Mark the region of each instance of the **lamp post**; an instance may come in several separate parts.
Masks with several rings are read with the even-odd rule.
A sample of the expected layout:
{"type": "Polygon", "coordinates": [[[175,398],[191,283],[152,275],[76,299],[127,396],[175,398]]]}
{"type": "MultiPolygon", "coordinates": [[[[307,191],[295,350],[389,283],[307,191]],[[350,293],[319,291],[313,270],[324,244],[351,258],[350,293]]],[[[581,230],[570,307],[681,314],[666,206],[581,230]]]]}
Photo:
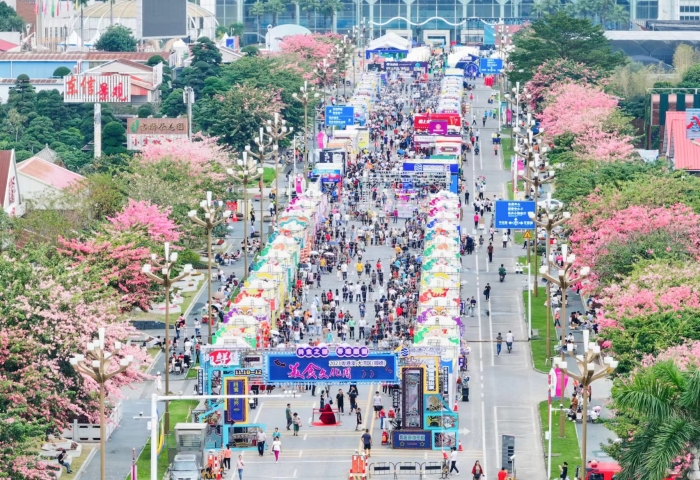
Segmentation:
{"type": "Polygon", "coordinates": [[[101,326],[98,330],[98,339],[92,342],[88,342],[86,346],[87,355],[77,354],[68,361],[78,372],[91,378],[99,385],[100,429],[100,476],[101,480],[105,480],[105,444],[106,440],[105,423],[105,385],[107,381],[127,370],[133,361],[133,357],[128,355],[120,359],[118,368],[113,369],[112,365],[113,361],[112,358],[115,353],[121,350],[122,344],[118,340],[114,345],[114,353],[107,352],[105,348],[105,329],[101,326]]]}
{"type": "Polygon", "coordinates": [[[597,372],[595,370],[595,363],[601,355],[601,350],[599,345],[593,342],[589,343],[589,330],[583,330],[584,340],[583,339],[584,355],[573,355],[573,348],[567,348],[566,354],[577,361],[578,372],[573,372],[569,371],[566,360],[558,360],[555,364],[564,374],[580,383],[583,388],[583,413],[582,438],[582,470],[585,477],[585,470],[587,463],[587,429],[588,388],[594,382],[611,374],[618,367],[618,361],[614,360],[611,356],[606,356],[603,363],[604,365],[603,369],[597,372]]]}
{"type": "MultiPolygon", "coordinates": [[[[551,234],[552,230],[562,225],[571,218],[570,212],[563,212],[561,218],[557,218],[557,214],[550,213],[548,207],[541,221],[534,213],[530,212],[529,216],[536,226],[545,229],[547,233],[546,238],[546,256],[544,264],[549,265],[551,246],[551,234]]],[[[551,316],[551,282],[547,282],[546,287],[546,297],[547,313],[546,320],[547,324],[546,335],[546,357],[547,361],[552,357],[551,352],[551,329],[552,325],[551,316]]]]}
{"type": "Polygon", "coordinates": [[[280,118],[279,114],[275,111],[274,116],[274,123],[271,119],[267,121],[266,130],[268,136],[270,137],[273,144],[272,147],[275,157],[275,219],[277,214],[280,195],[278,179],[279,177],[278,167],[279,159],[279,141],[285,138],[285,137],[293,132],[293,127],[286,127],[286,120],[280,118]]]}
{"type": "MultiPolygon", "coordinates": [[[[245,146],[245,150],[250,155],[258,159],[261,168],[263,167],[265,158],[265,148],[272,146],[272,140],[265,142],[263,133],[265,128],[260,127],[259,136],[254,138],[254,142],[258,148],[258,152],[253,152],[249,144],[245,146]]],[[[264,247],[263,224],[263,216],[264,212],[263,205],[263,183],[261,179],[259,183],[260,187],[260,251],[264,247]]]]}
{"type": "Polygon", "coordinates": [[[245,216],[248,211],[248,207],[247,186],[249,182],[261,178],[264,172],[263,168],[256,165],[248,159],[248,151],[242,153],[243,159],[237,160],[235,167],[227,169],[227,173],[233,177],[237,181],[242,183],[243,187],[243,191],[244,205],[243,209],[244,215],[244,267],[244,279],[248,274],[248,233],[247,220],[245,216]]]}
{"type": "MultiPolygon", "coordinates": [[[[562,252],[564,260],[564,266],[559,268],[556,277],[550,274],[548,266],[540,266],[540,275],[549,282],[559,286],[562,292],[562,313],[561,317],[562,341],[560,352],[562,361],[564,358],[564,340],[566,336],[567,317],[566,316],[567,292],[568,288],[588,276],[590,270],[588,266],[581,267],[577,277],[572,270],[575,259],[575,254],[568,255],[568,250],[567,245],[562,245],[562,252]]],[[[564,426],[565,418],[563,410],[560,412],[559,431],[559,437],[564,439],[565,435],[564,426]]],[[[561,394],[560,399],[563,404],[565,396],[564,389],[564,374],[562,370],[561,377],[561,394]]],[[[548,303],[552,301],[549,298],[548,303]]]]}
{"type": "Polygon", "coordinates": [[[196,224],[205,228],[207,232],[208,286],[208,339],[207,341],[210,345],[212,341],[212,325],[213,321],[212,312],[212,249],[212,232],[215,227],[225,222],[229,217],[231,212],[228,210],[223,211],[220,218],[216,218],[219,214],[223,206],[223,202],[212,202],[212,192],[207,191],[206,195],[206,199],[199,203],[204,212],[203,220],[197,217],[197,210],[188,211],[188,215],[191,221],[196,224]]]}
{"type": "Polygon", "coordinates": [[[315,104],[319,96],[314,87],[309,87],[306,80],[303,87],[300,87],[301,95],[298,95],[296,92],[292,94],[293,98],[303,104],[304,108],[304,143],[303,147],[304,151],[304,171],[306,172],[308,165],[308,153],[309,149],[308,146],[309,142],[308,131],[308,105],[311,100],[315,104]]]}
{"type": "Polygon", "coordinates": [[[324,106],[325,107],[327,98],[326,91],[326,86],[328,74],[331,69],[327,58],[323,58],[321,62],[317,63],[317,68],[313,71],[318,80],[320,88],[323,92],[324,106]]]}
{"type": "MultiPolygon", "coordinates": [[[[164,256],[165,262],[161,265],[153,265],[161,269],[161,277],[152,272],[153,266],[147,263],[143,265],[142,272],[150,279],[159,284],[164,286],[165,292],[165,345],[164,349],[166,365],[165,372],[165,389],[167,394],[169,391],[169,367],[168,369],[170,341],[169,343],[170,309],[170,290],[173,284],[189,275],[191,271],[191,265],[185,265],[181,274],[173,278],[171,275],[178,256],[177,252],[170,252],[170,245],[166,241],[164,251],[164,256]]],[[[167,434],[169,431],[169,404],[166,403],[164,418],[164,429],[167,434]]],[[[151,260],[155,263],[157,256],[152,253],[151,260]]]]}

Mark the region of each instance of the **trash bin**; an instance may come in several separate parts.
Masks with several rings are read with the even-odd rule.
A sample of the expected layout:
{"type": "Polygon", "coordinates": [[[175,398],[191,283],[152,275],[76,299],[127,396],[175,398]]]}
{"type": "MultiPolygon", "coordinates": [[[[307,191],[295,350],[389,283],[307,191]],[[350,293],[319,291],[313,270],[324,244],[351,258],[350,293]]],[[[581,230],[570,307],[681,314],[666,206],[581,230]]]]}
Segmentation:
{"type": "Polygon", "coordinates": [[[462,396],[462,401],[465,402],[469,402],[469,383],[470,377],[463,377],[461,390],[462,396]]]}

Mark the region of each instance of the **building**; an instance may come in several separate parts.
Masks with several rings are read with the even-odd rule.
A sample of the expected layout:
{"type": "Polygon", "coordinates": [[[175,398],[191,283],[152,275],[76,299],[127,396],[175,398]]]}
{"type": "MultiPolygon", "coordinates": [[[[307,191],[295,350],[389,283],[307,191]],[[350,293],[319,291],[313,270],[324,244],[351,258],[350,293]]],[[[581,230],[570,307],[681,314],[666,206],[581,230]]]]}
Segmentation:
{"type": "MultiPolygon", "coordinates": [[[[30,83],[34,88],[37,93],[43,91],[57,90],[61,94],[63,91],[63,79],[30,79],[30,83]]],[[[11,78],[0,78],[0,103],[6,103],[8,100],[10,91],[15,85],[17,79],[11,78]]]]}
{"type": "Polygon", "coordinates": [[[18,181],[18,174],[15,154],[15,150],[0,150],[0,199],[4,211],[11,217],[23,215],[26,207],[20,194],[21,190],[18,181]]]}
{"type": "Polygon", "coordinates": [[[671,167],[678,170],[684,170],[696,175],[700,174],[700,138],[696,139],[688,139],[687,134],[688,115],[683,111],[668,111],[666,114],[666,134],[664,137],[662,152],[666,157],[671,167]]]}
{"type": "MultiPolygon", "coordinates": [[[[76,183],[84,179],[84,177],[65,168],[37,157],[32,157],[22,162],[18,163],[16,167],[19,191],[22,191],[22,202],[33,202],[34,208],[46,208],[44,202],[48,200],[58,198],[63,191],[76,183]]],[[[59,205],[60,208],[64,207],[59,205]]]]}

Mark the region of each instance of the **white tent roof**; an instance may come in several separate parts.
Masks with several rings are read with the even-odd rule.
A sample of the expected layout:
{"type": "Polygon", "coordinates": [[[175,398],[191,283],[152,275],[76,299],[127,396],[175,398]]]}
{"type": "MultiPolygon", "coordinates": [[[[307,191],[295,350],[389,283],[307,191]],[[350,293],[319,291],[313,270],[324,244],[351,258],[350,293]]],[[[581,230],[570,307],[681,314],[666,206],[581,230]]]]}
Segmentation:
{"type": "Polygon", "coordinates": [[[410,40],[404,38],[396,34],[392,33],[388,33],[374,40],[369,43],[368,49],[389,48],[393,48],[407,50],[409,49],[411,44],[410,40]]]}

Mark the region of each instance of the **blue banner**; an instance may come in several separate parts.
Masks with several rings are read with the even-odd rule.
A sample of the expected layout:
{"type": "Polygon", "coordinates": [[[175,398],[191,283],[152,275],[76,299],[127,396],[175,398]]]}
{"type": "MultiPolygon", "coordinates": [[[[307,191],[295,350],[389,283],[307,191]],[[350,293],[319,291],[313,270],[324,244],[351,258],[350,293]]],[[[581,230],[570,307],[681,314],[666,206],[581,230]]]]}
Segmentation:
{"type": "Polygon", "coordinates": [[[495,228],[500,229],[535,229],[534,221],[530,219],[528,214],[531,212],[534,214],[536,210],[534,201],[508,201],[503,200],[495,202],[495,228]]]}
{"type": "Polygon", "coordinates": [[[479,73],[479,66],[475,63],[468,63],[464,68],[464,72],[465,76],[471,77],[473,75],[478,75],[479,73]]]}
{"type": "Polygon", "coordinates": [[[498,74],[502,72],[503,68],[503,60],[496,58],[480,58],[480,70],[482,74],[498,74]]]}
{"type": "Polygon", "coordinates": [[[354,107],[350,106],[326,106],[325,125],[328,126],[352,126],[354,123],[354,107]]]}
{"type": "Polygon", "coordinates": [[[448,170],[452,173],[459,174],[459,166],[457,162],[443,164],[435,163],[403,162],[402,170],[406,171],[438,173],[445,172],[448,170]]]}
{"type": "MultiPolygon", "coordinates": [[[[238,398],[234,399],[228,399],[226,412],[228,421],[238,423],[247,423],[248,417],[248,406],[247,399],[243,398],[238,398]]],[[[247,395],[247,378],[225,378],[225,389],[226,395],[247,395]]]]}
{"type": "Polygon", "coordinates": [[[327,347],[323,353],[319,347],[308,347],[309,354],[270,354],[266,356],[266,363],[267,381],[284,383],[297,382],[307,383],[317,381],[325,383],[332,381],[340,382],[349,381],[360,383],[385,382],[398,382],[397,356],[392,353],[374,353],[364,352],[366,356],[358,355],[340,355],[336,352],[329,352],[327,347]],[[320,352],[314,354],[315,349],[320,352]]]}

